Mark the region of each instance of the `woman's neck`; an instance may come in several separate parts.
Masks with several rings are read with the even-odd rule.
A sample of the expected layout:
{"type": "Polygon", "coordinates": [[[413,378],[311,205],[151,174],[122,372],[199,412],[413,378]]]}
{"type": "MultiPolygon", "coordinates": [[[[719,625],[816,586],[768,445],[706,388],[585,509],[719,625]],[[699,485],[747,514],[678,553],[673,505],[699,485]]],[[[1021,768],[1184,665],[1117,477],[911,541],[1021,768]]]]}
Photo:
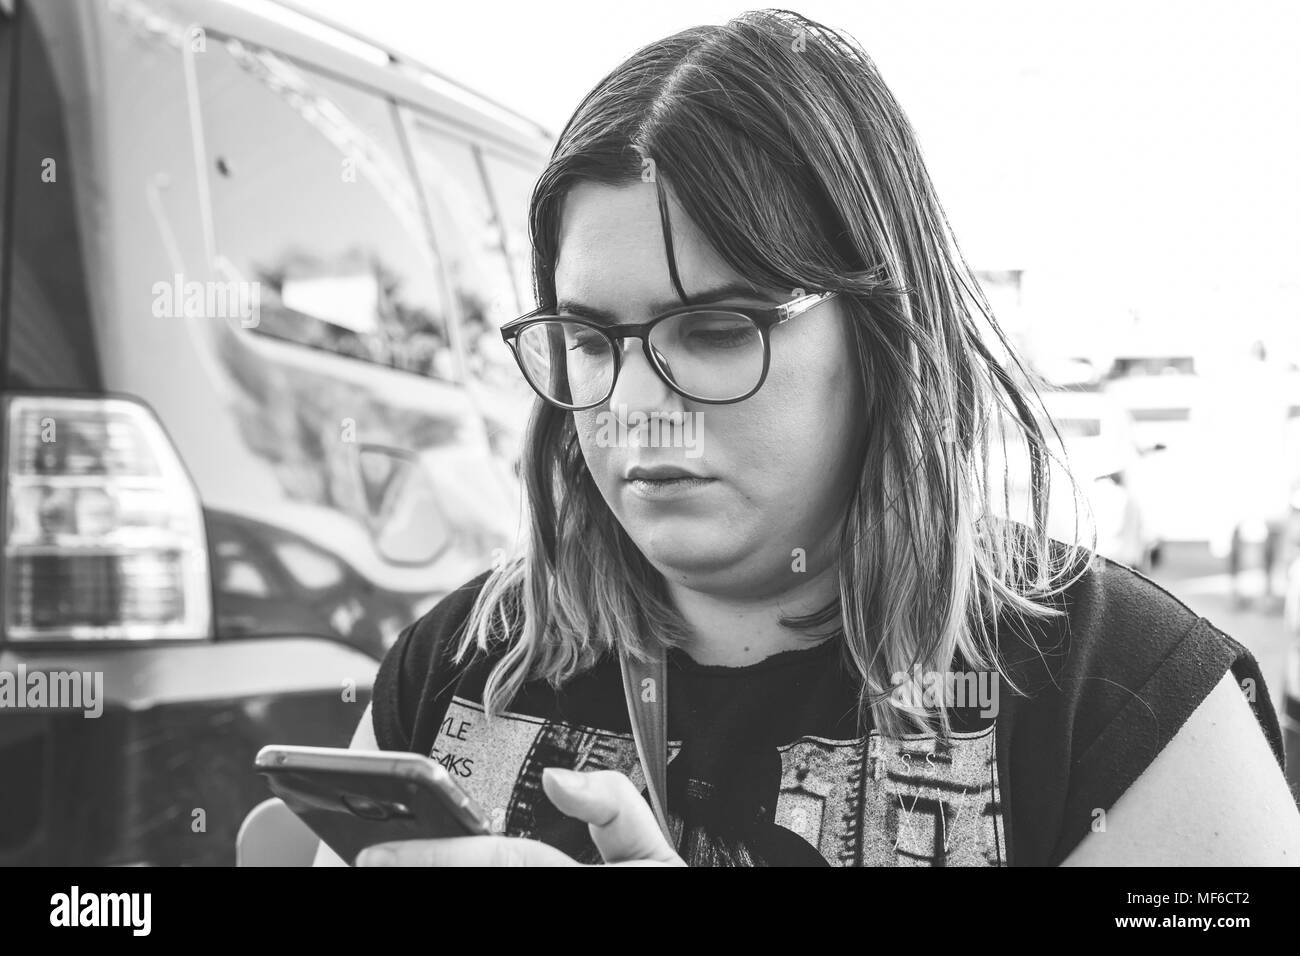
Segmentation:
{"type": "Polygon", "coordinates": [[[693,639],[683,648],[694,661],[704,665],[737,667],[752,664],[783,651],[810,648],[821,641],[812,635],[783,627],[779,622],[781,617],[797,617],[813,613],[832,601],[838,594],[838,573],[832,566],[783,591],[758,598],[736,598],[697,591],[669,581],[668,588],[677,608],[691,628],[693,639]]]}

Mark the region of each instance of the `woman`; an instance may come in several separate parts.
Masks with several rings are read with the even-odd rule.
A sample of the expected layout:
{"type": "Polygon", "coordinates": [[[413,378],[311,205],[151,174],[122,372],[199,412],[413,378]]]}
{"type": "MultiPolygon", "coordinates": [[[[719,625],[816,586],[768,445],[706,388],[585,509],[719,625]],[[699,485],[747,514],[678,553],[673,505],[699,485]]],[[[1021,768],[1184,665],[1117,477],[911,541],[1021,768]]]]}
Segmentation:
{"type": "Polygon", "coordinates": [[[604,79],[577,108],[534,192],[530,212],[538,309],[502,330],[538,399],[523,458],[530,529],[521,552],[451,595],[403,633],[384,661],[353,746],[416,751],[439,759],[490,818],[497,835],[383,845],[361,854],[361,865],[644,863],[676,865],[1052,865],[1063,863],[1279,863],[1300,860],[1300,817],[1283,780],[1279,728],[1255,661],[1245,649],[1142,576],[1045,535],[1049,447],[1031,389],[960,256],[906,120],[869,59],[846,37],[789,12],[763,11],[675,35],[639,51],[604,79]],[[1004,458],[1019,442],[1032,466],[1033,511],[1015,515],[1004,458]],[[667,720],[666,802],[657,795],[655,718],[667,720]]]}

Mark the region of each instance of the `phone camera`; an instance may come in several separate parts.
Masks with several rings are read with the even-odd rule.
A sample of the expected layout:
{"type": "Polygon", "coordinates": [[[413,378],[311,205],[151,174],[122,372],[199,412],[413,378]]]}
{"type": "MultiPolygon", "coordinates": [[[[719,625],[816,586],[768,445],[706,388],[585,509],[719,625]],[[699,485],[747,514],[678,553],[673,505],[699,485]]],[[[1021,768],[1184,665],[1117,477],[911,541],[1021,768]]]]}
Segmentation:
{"type": "Polygon", "coordinates": [[[392,815],[392,811],[384,804],[367,797],[354,795],[344,794],[341,799],[347,809],[356,816],[367,820],[380,821],[389,819],[392,815]]]}

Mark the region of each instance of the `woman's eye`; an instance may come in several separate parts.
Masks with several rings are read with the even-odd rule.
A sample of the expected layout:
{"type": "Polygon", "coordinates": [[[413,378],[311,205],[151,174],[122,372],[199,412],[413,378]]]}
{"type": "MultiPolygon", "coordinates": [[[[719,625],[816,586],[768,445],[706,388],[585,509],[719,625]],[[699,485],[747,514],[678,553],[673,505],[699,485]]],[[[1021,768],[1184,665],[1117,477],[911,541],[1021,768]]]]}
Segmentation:
{"type": "Polygon", "coordinates": [[[688,338],[691,343],[700,347],[711,348],[733,348],[748,344],[756,333],[752,326],[728,326],[713,328],[699,328],[691,330],[688,338]]]}
{"type": "Polygon", "coordinates": [[[570,351],[579,351],[589,354],[596,354],[608,350],[608,344],[604,337],[595,333],[574,335],[569,347],[570,351]]]}

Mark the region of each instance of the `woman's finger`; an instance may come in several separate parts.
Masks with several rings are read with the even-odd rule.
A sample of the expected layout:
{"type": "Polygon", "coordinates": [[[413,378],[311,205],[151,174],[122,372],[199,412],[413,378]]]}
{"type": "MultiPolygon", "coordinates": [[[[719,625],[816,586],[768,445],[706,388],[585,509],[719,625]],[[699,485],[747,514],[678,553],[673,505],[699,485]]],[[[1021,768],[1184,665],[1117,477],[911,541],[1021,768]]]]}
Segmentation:
{"type": "Polygon", "coordinates": [[[664,837],[650,807],[627,776],[617,771],[576,772],[557,768],[545,768],[542,778],[544,790],[555,806],[567,815],[588,823],[591,837],[606,863],[651,862],[672,865],[686,865],[664,837]]]}
{"type": "Polygon", "coordinates": [[[381,844],[368,848],[358,855],[356,866],[398,866],[431,867],[481,866],[488,867],[508,866],[535,867],[579,865],[575,860],[557,849],[539,841],[504,836],[470,836],[425,840],[408,840],[381,844]]]}

